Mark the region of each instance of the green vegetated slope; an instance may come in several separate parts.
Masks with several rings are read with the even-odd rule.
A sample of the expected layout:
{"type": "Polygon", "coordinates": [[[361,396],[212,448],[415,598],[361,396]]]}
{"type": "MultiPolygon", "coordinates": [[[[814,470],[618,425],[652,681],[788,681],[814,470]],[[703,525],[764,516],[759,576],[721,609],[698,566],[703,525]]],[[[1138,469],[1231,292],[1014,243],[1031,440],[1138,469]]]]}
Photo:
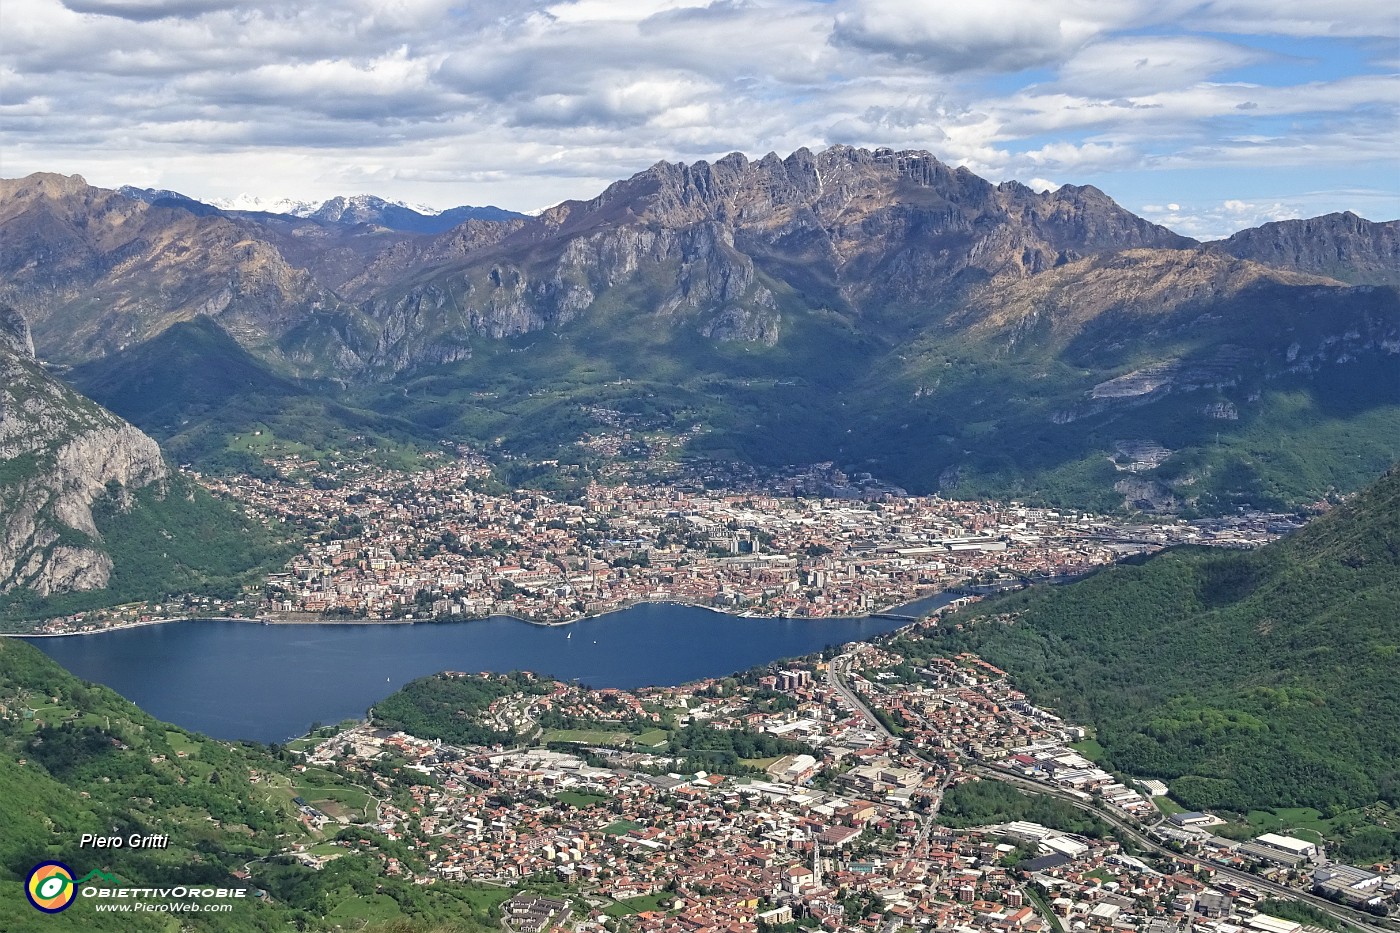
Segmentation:
{"type": "MultiPolygon", "coordinates": [[[[1194,278],[1184,276],[1166,309],[1146,305],[1153,275],[1169,276],[1172,255],[1116,271],[1128,294],[1118,303],[1091,291],[1107,273],[1091,262],[1048,274],[1041,293],[999,295],[984,307],[955,311],[946,325],[926,328],[871,371],[862,383],[855,445],[875,463],[887,463],[889,478],[919,489],[935,471],[944,489],[960,496],[1007,495],[1054,504],[1111,508],[1141,497],[1205,512],[1298,506],[1329,492],[1358,490],[1390,465],[1400,444],[1400,375],[1394,354],[1381,350],[1382,336],[1400,329],[1400,296],[1392,289],[1346,289],[1261,282],[1203,299],[1187,300],[1194,278]],[[1151,442],[1166,456],[1157,466],[1131,465],[1124,443],[1151,442]],[[1368,334],[1346,352],[1331,329],[1344,318],[1368,334]],[[1149,376],[1144,384],[1119,396],[1109,385],[1137,374],[1149,376]],[[1125,481],[1144,493],[1114,487],[1125,481]]],[[[1251,270],[1221,271],[1247,282],[1251,270]]]]}
{"type": "Polygon", "coordinates": [[[683,432],[699,423],[717,434],[696,452],[744,458],[755,452],[734,446],[751,435],[767,438],[766,459],[773,463],[808,462],[829,450],[838,426],[845,394],[880,352],[879,344],[836,313],[807,310],[785,295],[785,331],[773,346],[743,341],[718,342],[680,323],[645,320],[636,310],[657,302],[656,293],[639,284],[609,293],[586,316],[552,331],[496,340],[479,339],[471,359],[403,376],[390,390],[362,395],[363,405],[447,434],[501,446],[510,452],[540,457],[580,457],[576,442],[582,435],[608,433],[613,429],[593,409],[609,409],[629,417],[632,429],[683,432]]]}
{"type": "Polygon", "coordinates": [[[956,828],[976,827],[1019,820],[1029,820],[1052,828],[1096,838],[1112,835],[1108,824],[1068,803],[1047,795],[1025,794],[1012,785],[995,780],[977,780],[958,784],[948,790],[939,809],[938,820],[941,825],[956,828]]]}
{"type": "Polygon", "coordinates": [[[111,557],[114,566],[108,585],[100,589],[41,596],[20,588],[0,595],[0,631],[22,631],[24,621],[136,601],[200,595],[231,598],[245,585],[290,555],[290,545],[259,523],[218,500],[186,477],[174,472],[162,482],[126,494],[114,489],[93,503],[93,516],[101,538],[97,545],[111,557]]]}
{"type": "Polygon", "coordinates": [[[171,326],[151,340],[77,367],[68,375],[83,392],[156,438],[172,458],[210,470],[229,469],[257,473],[264,455],[298,454],[316,457],[336,449],[348,456],[411,465],[417,448],[432,446],[421,426],[340,404],[338,387],[307,385],[281,374],[241,346],[210,317],[200,316],[171,326]]]}
{"type": "MultiPolygon", "coordinates": [[[[678,435],[700,425],[679,453],[772,466],[833,460],[852,472],[868,471],[915,492],[991,495],[1078,508],[1162,507],[1211,513],[1243,506],[1286,509],[1360,487],[1388,466],[1400,444],[1400,385],[1394,356],[1380,346],[1400,325],[1400,297],[1393,288],[1351,289],[1263,282],[1191,302],[1191,282],[1180,282],[1165,308],[1141,308],[1100,297],[1092,314],[1077,318],[1076,294],[1108,272],[1087,261],[1058,274],[1042,294],[885,311],[869,317],[806,306],[803,297],[769,279],[778,300],[780,327],[774,342],[708,339],[686,323],[649,321],[635,310],[656,302],[644,288],[618,289],[584,315],[553,330],[498,340],[479,338],[470,359],[403,375],[387,386],[360,390],[355,403],[431,431],[521,455],[589,466],[590,454],[575,443],[586,434],[656,431],[678,435]],[[1098,386],[1144,371],[1156,387],[1121,396],[1098,386]],[[1154,466],[1135,465],[1126,451],[1145,445],[1159,448],[1164,458],[1154,466]],[[1359,334],[1350,343],[1333,330],[1359,334]]],[[[1112,270],[1127,290],[1151,288],[1156,264],[1112,270]]],[[[1221,271],[1243,282],[1258,269],[1221,271]]]]}
{"type": "Polygon", "coordinates": [[[535,694],[547,693],[553,684],[526,674],[515,673],[495,676],[460,676],[444,673],[416,679],[375,705],[373,711],[375,724],[421,737],[461,744],[490,744],[510,742],[514,737],[513,732],[486,725],[488,707],[496,700],[516,693],[535,694]]]}
{"type": "Polygon", "coordinates": [[[1129,773],[1168,779],[1173,796],[1189,807],[1238,811],[1308,806],[1332,813],[1383,799],[1400,804],[1400,557],[1400,472],[1392,470],[1380,482],[1288,539],[1250,553],[1179,547],[1132,566],[1116,566],[1068,587],[1033,589],[982,604],[954,617],[924,648],[969,647],[1010,672],[1037,702],[1055,707],[1071,720],[1093,725],[1111,766],[1129,773]]]}
{"type": "Polygon", "coordinates": [[[243,581],[286,556],[283,544],[263,526],[227,503],[218,501],[186,477],[170,469],[154,441],[54,377],[28,355],[0,345],[0,418],[12,454],[0,460],[0,522],[6,537],[0,553],[0,620],[22,620],[170,594],[231,595],[243,581]]]}
{"type": "MultiPolygon", "coordinates": [[[[499,902],[466,885],[419,886],[406,879],[385,876],[379,847],[416,871],[427,867],[403,847],[352,826],[338,831],[372,841],[316,870],[277,854],[296,843],[321,840],[296,820],[294,781],[305,781],[285,753],[254,744],[218,742],[153,719],[107,688],[80,682],[27,643],[0,638],[0,906],[0,929],[222,931],[358,928],[364,919],[404,918],[414,930],[440,924],[464,931],[497,929],[484,904],[499,902]],[[44,860],[61,860],[80,875],[99,868],[133,885],[241,885],[232,872],[249,869],[255,886],[272,894],[272,904],[253,897],[226,914],[102,914],[81,899],[62,914],[42,918],[25,900],[22,884],[33,865],[44,860]],[[78,847],[81,835],[169,834],[169,848],[100,850],[78,847]],[[374,901],[374,912],[358,918],[336,907],[374,901]]],[[[328,771],[321,778],[332,786],[351,785],[328,771]]],[[[334,823],[326,828],[327,839],[337,833],[334,823]]]]}

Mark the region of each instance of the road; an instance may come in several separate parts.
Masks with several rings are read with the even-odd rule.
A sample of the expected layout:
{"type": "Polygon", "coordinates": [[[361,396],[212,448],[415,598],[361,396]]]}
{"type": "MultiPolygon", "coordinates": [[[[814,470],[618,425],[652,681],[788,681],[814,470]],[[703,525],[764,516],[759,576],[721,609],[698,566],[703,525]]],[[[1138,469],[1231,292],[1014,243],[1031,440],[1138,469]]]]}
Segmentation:
{"type": "MultiPolygon", "coordinates": [[[[1252,873],[1230,868],[1205,860],[1196,860],[1216,872],[1255,889],[1308,903],[1334,918],[1368,933],[1394,933],[1396,926],[1376,922],[1379,918],[1344,907],[1321,897],[1270,881],[1252,873]]],[[[1136,826],[1107,811],[1093,806],[1041,783],[1024,778],[1000,767],[984,764],[973,764],[968,769],[983,776],[1001,780],[1061,800],[1114,826],[1144,849],[1168,858],[1182,858],[1181,854],[1169,850],[1142,834],[1136,826]]]]}
{"type": "MultiPolygon", "coordinates": [[[[876,717],[871,709],[845,684],[840,675],[846,673],[854,655],[847,653],[834,658],[828,666],[827,677],[828,684],[876,730],[888,738],[894,738],[893,733],[876,717]]],[[[928,812],[921,819],[920,828],[910,851],[916,857],[921,855],[935,822],[947,785],[946,780],[937,793],[928,812]]]]}
{"type": "Polygon", "coordinates": [[[834,657],[828,665],[827,676],[828,685],[834,690],[870,724],[870,726],[888,738],[894,738],[893,733],[881,723],[874,713],[845,683],[841,677],[848,669],[854,654],[848,653],[834,657]]]}

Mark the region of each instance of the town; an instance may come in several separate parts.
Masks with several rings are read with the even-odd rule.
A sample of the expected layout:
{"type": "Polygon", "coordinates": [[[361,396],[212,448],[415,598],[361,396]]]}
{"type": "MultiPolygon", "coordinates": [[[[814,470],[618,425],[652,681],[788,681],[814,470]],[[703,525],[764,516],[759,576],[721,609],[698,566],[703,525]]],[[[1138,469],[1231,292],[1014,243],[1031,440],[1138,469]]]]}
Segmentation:
{"type": "Polygon", "coordinates": [[[769,481],[767,489],[739,492],[688,485],[590,485],[574,499],[532,490],[487,493],[490,464],[465,450],[411,473],[360,462],[332,465],[292,457],[268,458],[271,477],[199,477],[206,488],[246,509],[255,519],[302,543],[298,554],[257,589],[231,599],[192,596],[49,619],[36,629],[42,633],[88,631],[173,618],[254,617],[276,621],[408,621],[470,619],[503,614],[542,624],[564,623],[646,602],[677,602],[755,616],[810,617],[855,616],[881,612],[945,590],[979,594],[1038,581],[1068,579],[1122,558],[1184,543],[1251,548],[1297,528],[1301,521],[1286,515],[1142,522],[1007,503],[899,495],[883,487],[851,487],[839,471],[811,469],[769,481]],[[843,494],[837,498],[801,495],[807,487],[843,494]]]}
{"type": "Polygon", "coordinates": [[[1400,875],[1330,862],[1314,840],[1272,833],[1237,841],[1210,834],[1218,819],[1161,806],[1169,789],[1159,781],[1122,779],[1098,767],[1086,753],[1085,730],[1030,704],[999,669],[966,652],[912,669],[885,638],[881,644],[859,643],[726,679],[633,691],[601,690],[516,675],[445,672],[410,688],[366,722],[343,724],[295,744],[306,768],[364,775],[388,801],[367,817],[304,805],[306,826],[340,842],[301,847],[303,861],[317,867],[366,843],[337,824],[357,821],[414,853],[413,862],[383,855],[385,871],[425,884],[493,883],[518,891],[502,905],[506,927],[516,932],[620,930],[654,933],[774,930],[792,924],[835,931],[984,930],[996,933],[1200,929],[1220,933],[1295,933],[1341,922],[1363,931],[1400,900],[1400,875]],[[393,729],[395,718],[430,696],[468,709],[472,727],[496,738],[488,745],[448,741],[466,726],[454,715],[434,738],[393,729]]]}

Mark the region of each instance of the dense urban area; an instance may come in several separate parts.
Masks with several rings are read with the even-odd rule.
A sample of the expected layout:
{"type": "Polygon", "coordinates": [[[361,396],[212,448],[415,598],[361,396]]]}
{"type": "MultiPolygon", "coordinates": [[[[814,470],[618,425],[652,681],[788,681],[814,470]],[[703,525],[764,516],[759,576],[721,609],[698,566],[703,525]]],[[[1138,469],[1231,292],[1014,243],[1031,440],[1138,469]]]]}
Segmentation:
{"type": "MultiPolygon", "coordinates": [[[[316,875],[374,865],[380,878],[415,889],[461,886],[511,933],[771,933],[809,929],[895,933],[903,929],[1004,933],[1178,933],[1378,933],[1400,902],[1395,865],[1328,852],[1319,814],[1267,819],[1184,810],[1166,781],[1112,771],[1091,731],[1031,702],[1004,670],[938,636],[970,624],[944,614],[1000,590],[1074,578],[1114,562],[1185,543],[1248,550],[1298,529],[1301,519],[1275,513],[1152,522],[994,502],[910,496],[821,466],[736,490],[730,483],[626,481],[563,492],[501,488],[486,461],[460,450],[414,471],[277,456],[257,475],[193,477],[298,548],[287,562],[236,596],[170,599],[49,619],[44,634],[82,633],[185,617],[259,618],[266,621],[447,622],[504,614],[539,624],[562,624],[644,602],[673,601],[747,615],[810,618],[881,613],[909,623],[887,636],[680,687],[598,689],[527,673],[444,672],[415,681],[378,703],[365,720],[340,723],[275,749],[294,777],[252,766],[247,781],[287,787],[305,836],[280,848],[316,875]],[[924,618],[899,608],[922,596],[951,591],[960,598],[924,618]]],[[[272,905],[288,893],[252,862],[236,875],[272,905]]],[[[360,904],[348,922],[393,918],[395,909],[385,897],[360,904]]],[[[1367,814],[1384,827],[1400,814],[1367,814]]]]}
{"type": "Polygon", "coordinates": [[[1181,543],[1253,548],[1300,526],[1295,516],[1256,513],[1200,520],[1142,521],[1029,507],[1016,502],[970,501],[904,495],[867,479],[856,482],[826,464],[773,478],[747,492],[729,492],[735,477],[700,477],[725,483],[725,490],[707,490],[703,482],[590,484],[574,497],[529,490],[488,493],[491,466],[465,450],[422,471],[402,472],[360,461],[334,465],[292,457],[267,458],[265,474],[197,477],[211,492],[241,505],[256,520],[301,543],[297,555],[250,590],[229,598],[187,596],[49,618],[37,630],[48,633],[89,631],[184,617],[250,616],[277,621],[357,621],[448,620],[508,615],[540,623],[563,623],[645,602],[676,602],[759,616],[816,617],[867,615],[946,589],[978,593],[1075,576],[1122,558],[1181,543]]]}

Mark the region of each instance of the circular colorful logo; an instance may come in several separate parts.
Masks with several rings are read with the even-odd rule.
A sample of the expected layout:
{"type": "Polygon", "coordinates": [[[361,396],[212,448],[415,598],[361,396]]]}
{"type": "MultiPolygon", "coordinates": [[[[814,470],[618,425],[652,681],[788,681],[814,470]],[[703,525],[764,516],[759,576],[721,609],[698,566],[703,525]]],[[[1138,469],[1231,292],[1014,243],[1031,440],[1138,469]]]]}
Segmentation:
{"type": "Polygon", "coordinates": [[[26,895],[31,904],[40,911],[48,913],[58,913],[70,906],[74,899],[76,893],[72,871],[66,865],[60,862],[51,861],[38,864],[30,871],[26,884],[26,895]]]}

